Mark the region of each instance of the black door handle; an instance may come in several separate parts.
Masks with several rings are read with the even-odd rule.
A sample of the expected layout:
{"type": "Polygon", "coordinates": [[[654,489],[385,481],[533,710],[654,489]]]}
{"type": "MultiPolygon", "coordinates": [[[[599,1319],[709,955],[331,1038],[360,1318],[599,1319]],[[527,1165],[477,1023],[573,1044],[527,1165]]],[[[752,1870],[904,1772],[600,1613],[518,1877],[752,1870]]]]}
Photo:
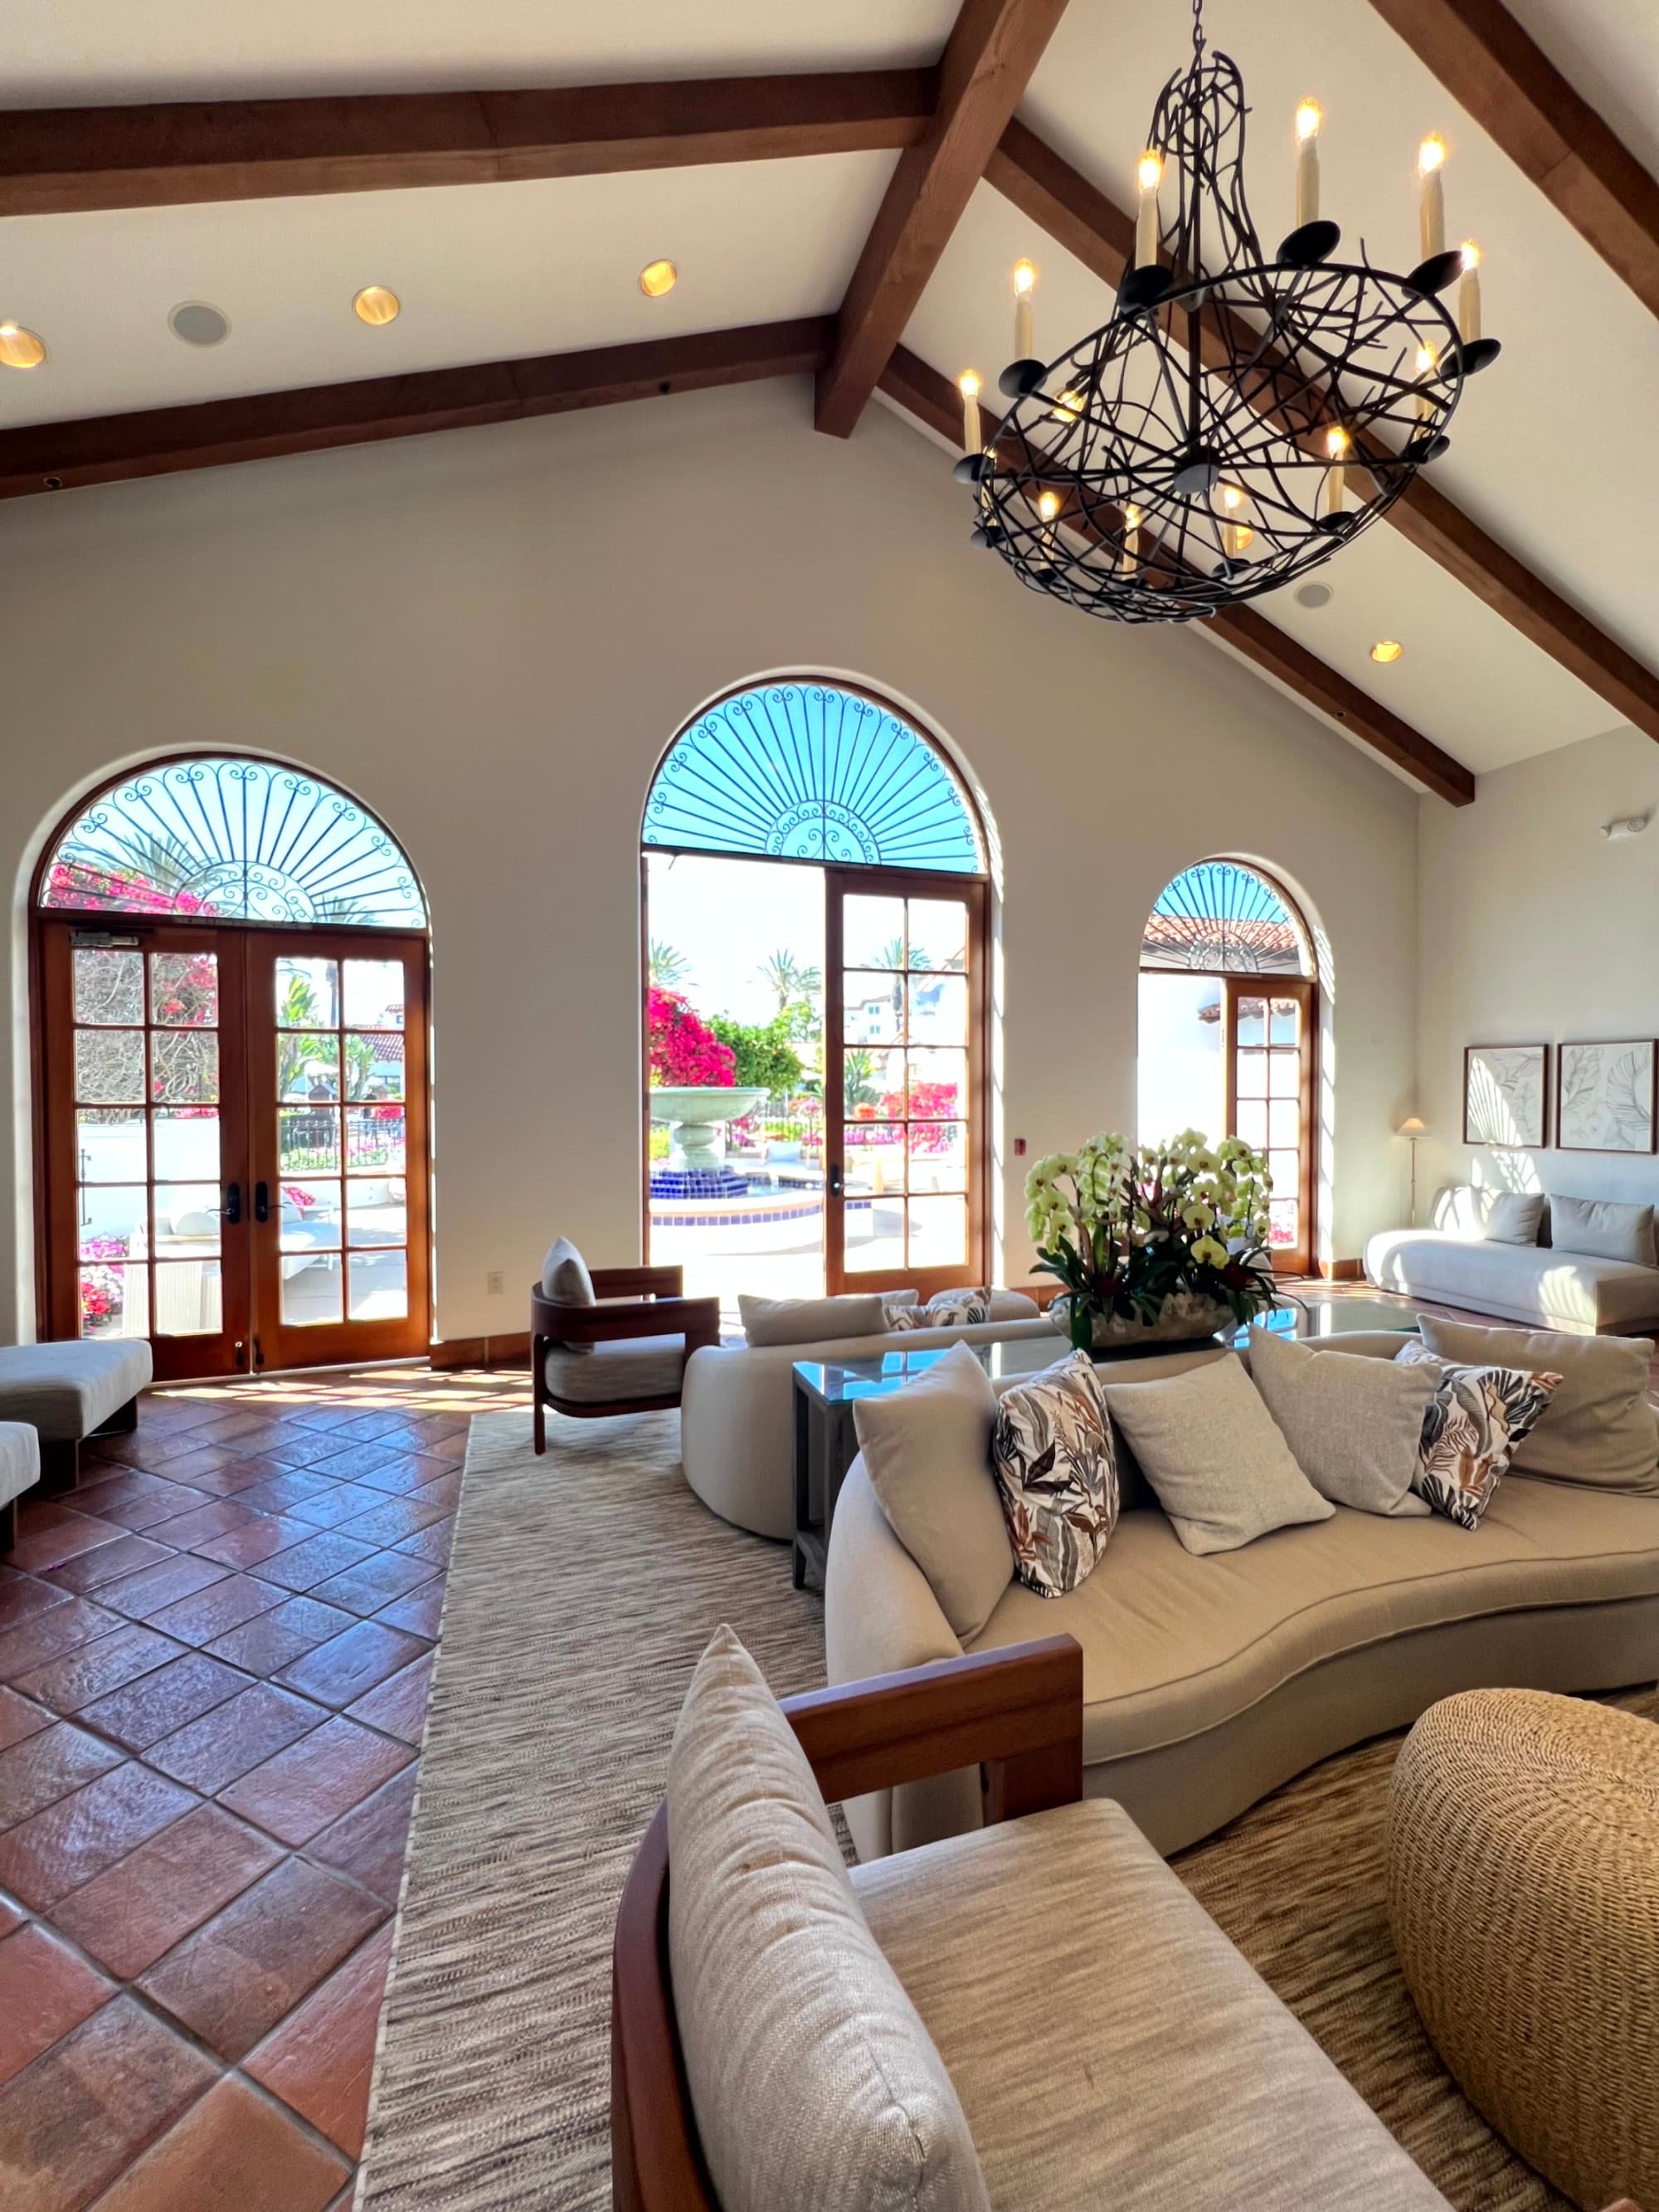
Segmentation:
{"type": "Polygon", "coordinates": [[[255,1222],[261,1224],[266,1223],[270,1217],[269,1190],[266,1182],[261,1181],[255,1184],[253,1207],[255,1222]]]}
{"type": "Polygon", "coordinates": [[[829,1170],[829,1191],[831,1197],[840,1197],[842,1194],[842,1170],[839,1165],[832,1165],[829,1170]]]}
{"type": "Polygon", "coordinates": [[[241,1194],[240,1183],[234,1182],[228,1186],[223,1210],[223,1218],[227,1225],[238,1225],[241,1220],[241,1194]]]}

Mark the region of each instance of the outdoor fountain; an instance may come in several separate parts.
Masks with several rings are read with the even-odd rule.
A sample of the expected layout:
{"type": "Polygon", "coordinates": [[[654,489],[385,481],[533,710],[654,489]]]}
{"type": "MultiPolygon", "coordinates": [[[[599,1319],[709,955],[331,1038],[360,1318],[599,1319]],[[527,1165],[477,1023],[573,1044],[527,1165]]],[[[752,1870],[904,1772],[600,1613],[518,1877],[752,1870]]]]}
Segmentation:
{"type": "Polygon", "coordinates": [[[745,1117],[763,1104],[769,1094],[763,1089],[726,1086],[653,1087],[649,1093],[651,1120],[670,1124],[670,1154],[667,1163],[650,1169],[649,1187],[651,1196],[674,1199],[736,1198],[748,1194],[748,1179],[725,1164],[722,1126],[745,1117]]]}

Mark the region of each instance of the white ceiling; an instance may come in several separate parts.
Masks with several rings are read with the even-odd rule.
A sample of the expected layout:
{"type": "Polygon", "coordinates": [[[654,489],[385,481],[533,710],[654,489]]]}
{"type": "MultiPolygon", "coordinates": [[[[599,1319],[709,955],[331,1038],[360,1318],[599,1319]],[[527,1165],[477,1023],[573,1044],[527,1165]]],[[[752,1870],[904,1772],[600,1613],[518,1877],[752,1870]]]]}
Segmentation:
{"type": "MultiPolygon", "coordinates": [[[[0,313],[41,331],[52,350],[41,371],[0,374],[0,427],[827,313],[837,305],[896,157],[874,155],[540,182],[7,220],[0,228],[0,313]],[[170,308],[205,299],[230,315],[231,337],[211,350],[184,346],[166,328],[170,308]],[[350,315],[351,295],[364,283],[389,284],[405,303],[397,324],[373,331],[350,315]],[[655,304],[637,293],[639,267],[660,254],[679,264],[679,289],[655,304]]],[[[1414,147],[1431,128],[1448,138],[1448,234],[1482,243],[1487,330],[1505,341],[1503,359],[1469,389],[1436,477],[1447,493],[1651,665],[1659,665],[1659,334],[1653,319],[1573,229],[1455,106],[1365,0],[1206,0],[1209,39],[1239,61],[1252,103],[1246,175],[1259,228],[1270,248],[1291,216],[1291,115],[1305,94],[1322,101],[1324,210],[1343,223],[1346,248],[1398,267],[1415,258],[1414,147]]],[[[183,0],[16,0],[4,19],[3,99],[9,106],[555,83],[915,63],[937,58],[957,0],[845,0],[830,10],[771,0],[533,0],[460,10],[449,0],[297,0],[264,9],[183,0]]],[[[1382,524],[1325,572],[1336,597],[1316,615],[1275,594],[1261,611],[1477,770],[1500,765],[1613,726],[1616,714],[1382,524]],[[1401,635],[1407,654],[1390,670],[1368,660],[1372,640],[1401,635]]],[[[1158,88],[1188,52],[1188,0],[1073,0],[1020,108],[1023,118],[1122,205],[1158,88]]],[[[981,186],[914,317],[906,343],[945,374],[975,365],[991,386],[1012,347],[1007,270],[1022,253],[1038,263],[1037,347],[1052,356],[1106,318],[1110,294],[988,186],[981,186]]],[[[1626,0],[1508,0],[1532,33],[1635,149],[1659,164],[1659,7],[1626,0]]]]}

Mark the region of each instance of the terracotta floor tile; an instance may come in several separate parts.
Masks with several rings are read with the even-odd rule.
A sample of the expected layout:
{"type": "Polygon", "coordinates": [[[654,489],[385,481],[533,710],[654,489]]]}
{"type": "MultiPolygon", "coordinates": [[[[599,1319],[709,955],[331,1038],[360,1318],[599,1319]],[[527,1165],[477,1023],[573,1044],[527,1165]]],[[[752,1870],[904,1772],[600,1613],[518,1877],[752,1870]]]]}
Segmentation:
{"type": "Polygon", "coordinates": [[[367,1481],[377,1471],[394,1467],[401,1455],[371,1443],[357,1443],[336,1451],[333,1456],[315,1463],[319,1471],[342,1480],[367,1481]]]}
{"type": "Polygon", "coordinates": [[[168,1479],[211,1490],[216,1487],[216,1478],[228,1471],[234,1472],[240,1464],[239,1455],[208,1444],[191,1444],[185,1439],[186,1449],[169,1450],[162,1465],[144,1462],[151,1471],[165,1474],[168,1479]]]}
{"type": "Polygon", "coordinates": [[[232,1568],[246,1570],[309,1537],[316,1531],[303,1520],[276,1514],[250,1516],[245,1524],[199,1543],[193,1547],[201,1556],[232,1568]]]}
{"type": "Polygon", "coordinates": [[[332,1707],[343,1707],[423,1654],[420,1640],[374,1620],[362,1620],[337,1637],[319,1645],[284,1669],[276,1679],[282,1685],[332,1707]]]}
{"type": "Polygon", "coordinates": [[[296,1521],[309,1523],[314,1530],[332,1528],[358,1516],[385,1502],[385,1494],[362,1485],[339,1483],[287,1509],[296,1521]]]}
{"type": "Polygon", "coordinates": [[[210,1420],[198,1425],[192,1433],[205,1442],[228,1447],[252,1437],[263,1438],[273,1425],[271,1415],[252,1408],[234,1405],[231,1409],[216,1413],[210,1420]]]}
{"type": "Polygon", "coordinates": [[[211,1656],[225,1659],[260,1678],[275,1674],[302,1654],[350,1626],[352,1616],[349,1612],[308,1597],[291,1597],[273,1609],[253,1619],[205,1647],[211,1656]]]}
{"type": "Polygon", "coordinates": [[[418,1493],[380,1498],[373,1508],[343,1526],[345,1533],[361,1540],[389,1547],[413,1535],[434,1522],[447,1517],[453,1509],[441,1503],[422,1500],[418,1493]]]}
{"type": "MultiPolygon", "coordinates": [[[[291,1845],[301,1844],[382,1784],[413,1756],[408,1748],[337,1716],[220,1791],[221,1802],[291,1845]]],[[[5,1853],[12,1838],[0,1838],[0,1881],[5,1879],[5,1853]]],[[[14,1834],[27,1835],[30,1823],[14,1834]]],[[[53,1811],[36,1817],[51,1820],[53,1811]]]]}
{"type": "Polygon", "coordinates": [[[209,1492],[183,1485],[167,1482],[156,1492],[99,1507],[99,1516],[131,1530],[142,1531],[162,1522],[194,1505],[209,1502],[209,1492]]]}
{"type": "Polygon", "coordinates": [[[444,1577],[441,1574],[391,1605],[380,1608],[374,1617],[412,1633],[434,1639],[439,1635],[445,1589],[444,1577]]]}
{"type": "Polygon", "coordinates": [[[386,1464],[358,1474],[354,1480],[390,1493],[410,1494],[430,1483],[449,1470],[452,1462],[422,1454],[399,1455],[386,1464]]]}
{"type": "Polygon", "coordinates": [[[323,1710],[299,1697],[262,1682],[147,1749],[146,1763],[205,1795],[212,1795],[322,1723],[326,1717],[323,1710]]]}
{"type": "Polygon", "coordinates": [[[0,1836],[0,1883],[38,1911],[45,1910],[190,1810],[196,1802],[187,1791],[146,1767],[130,1761],[113,1769],[0,1836]]]}
{"type": "Polygon", "coordinates": [[[423,1486],[410,1495],[420,1501],[440,1505],[446,1511],[453,1511],[459,1504],[461,1488],[461,1475],[459,1468],[451,1470],[423,1486]]]}
{"type": "Polygon", "coordinates": [[[429,1652],[386,1679],[347,1707],[348,1717],[417,1747],[422,1741],[434,1656],[429,1652]]]}
{"type": "Polygon", "coordinates": [[[47,1571],[50,1584],[82,1595],[103,1584],[173,1556],[167,1547],[133,1533],[126,1533],[73,1557],[47,1571]]]}
{"type": "Polygon", "coordinates": [[[332,1530],[319,1534],[262,1564],[258,1571],[264,1579],[296,1592],[302,1592],[369,1557],[376,1547],[332,1530]]]}
{"type": "Polygon", "coordinates": [[[15,1686],[25,1694],[61,1713],[74,1713],[94,1699],[131,1682],[180,1654],[180,1646],[146,1626],[125,1621],[111,1633],[80,1645],[17,1678],[15,1686]]]}
{"type": "Polygon", "coordinates": [[[355,1566],[314,1586],[312,1595],[362,1615],[377,1613],[385,1604],[420,1587],[437,1572],[433,1564],[395,1550],[379,1552],[355,1566]]]}
{"type": "Polygon", "coordinates": [[[203,1550],[210,1540],[254,1522],[259,1517],[256,1510],[234,1498],[220,1498],[190,1510],[159,1525],[158,1533],[167,1543],[182,1550],[203,1550]]]}
{"type": "Polygon", "coordinates": [[[7,1557],[9,1565],[15,1570],[39,1574],[84,1552],[118,1539],[126,1533],[118,1524],[94,1516],[73,1513],[51,1525],[36,1527],[33,1533],[21,1535],[7,1557]]]}
{"type": "Polygon", "coordinates": [[[245,2083],[227,2075],[99,2200],[99,2212],[326,2212],[349,2167],[245,2083]]]}
{"type": "Polygon", "coordinates": [[[164,1561],[110,1585],[101,1593],[99,1600],[136,1619],[149,1620],[169,1606],[222,1578],[228,1571],[215,1562],[178,1552],[164,1561]]]}
{"type": "Polygon", "coordinates": [[[5,1566],[0,1566],[0,1633],[7,1632],[63,1601],[65,1593],[57,1584],[5,1566]]]}
{"type": "Polygon", "coordinates": [[[229,1665],[193,1650],[81,1709],[81,1721],[131,1751],[141,1751],[180,1729],[250,1686],[247,1676],[229,1665]]]}
{"type": "Polygon", "coordinates": [[[113,1984],[38,1924],[30,1923],[0,1941],[0,2084],[9,2081],[40,2054],[94,2013],[113,1992],[113,1984]]]}
{"type": "Polygon", "coordinates": [[[0,2090],[0,2144],[5,2145],[5,2212],[78,2212],[208,2086],[217,2071],[213,2061],[128,1996],[115,1998],[0,2090]]]}
{"type": "Polygon", "coordinates": [[[74,1494],[84,1510],[100,1515],[106,1507],[167,1492],[169,1486],[161,1478],[135,1468],[108,1465],[100,1469],[83,1450],[82,1479],[74,1494]]]}
{"type": "Polygon", "coordinates": [[[232,1629],[282,1603],[282,1592],[246,1575],[234,1575],[150,1616],[154,1625],[185,1644],[211,1644],[216,1636],[228,1636],[232,1629]]]}
{"type": "Polygon", "coordinates": [[[388,1435],[399,1435],[406,1429],[406,1423],[400,1413],[386,1410],[358,1414],[341,1423],[338,1433],[357,1443],[380,1442],[388,1435]]]}
{"type": "Polygon", "coordinates": [[[384,1905],[328,1872],[299,1859],[289,1859],[255,1883],[139,1978],[138,1987],[228,2060],[239,2060],[386,1917],[384,1905]]]}
{"type": "Polygon", "coordinates": [[[410,1764],[306,1845],[306,1856],[343,1872],[395,1909],[402,1878],[419,1769],[410,1764]]]}
{"type": "Polygon", "coordinates": [[[0,1830],[12,1828],[122,1762],[120,1753],[112,1746],[70,1723],[61,1722],[31,1734],[0,1754],[0,1830]]]}
{"type": "Polygon", "coordinates": [[[59,1902],[52,1918],[71,1939],[124,1980],[135,1978],[270,1869],[281,1856],[279,1846],[216,1807],[204,1804],[59,1902]]]}
{"type": "Polygon", "coordinates": [[[21,1909],[3,1896],[0,1896],[0,1937],[9,1935],[15,1929],[23,1923],[25,1917],[21,1909]]]}
{"type": "Polygon", "coordinates": [[[455,1516],[452,1515],[444,1519],[434,1522],[411,1537],[399,1542],[396,1548],[410,1555],[425,1559],[439,1568],[447,1567],[455,1531],[455,1516]]]}
{"type": "Polygon", "coordinates": [[[291,1469],[304,1469],[334,1455],[341,1449],[338,1431],[331,1427],[307,1429],[297,1425],[285,1428],[284,1435],[272,1442],[268,1456],[291,1469]]]}
{"type": "Polygon", "coordinates": [[[55,1717],[51,1711],[9,1688],[0,1687],[0,1753],[53,1723],[55,1717]]]}
{"type": "Polygon", "coordinates": [[[393,1930],[388,1924],[363,1944],[243,2062],[243,2069],[302,2116],[354,2160],[362,2153],[379,2023],[392,1952],[393,1930]]]}
{"type": "Polygon", "coordinates": [[[286,1469],[273,1462],[267,1472],[243,1495],[246,1501],[263,1511],[286,1512],[336,1486],[342,1479],[310,1468],[286,1469]]]}
{"type": "Polygon", "coordinates": [[[0,1680],[10,1680],[80,1644],[126,1626],[121,1616],[100,1605],[76,1597],[64,1597],[56,1606],[38,1612],[0,1637],[0,1680]]]}

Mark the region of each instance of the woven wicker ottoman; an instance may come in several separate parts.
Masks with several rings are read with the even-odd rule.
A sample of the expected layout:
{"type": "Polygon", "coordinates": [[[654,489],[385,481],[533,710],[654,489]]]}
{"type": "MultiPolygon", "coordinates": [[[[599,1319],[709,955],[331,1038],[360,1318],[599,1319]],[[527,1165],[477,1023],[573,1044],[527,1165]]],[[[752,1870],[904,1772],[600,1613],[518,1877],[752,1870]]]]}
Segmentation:
{"type": "Polygon", "coordinates": [[[1496,1690],[1461,1693],[1431,1707],[1410,1731],[1394,1771],[1389,1811],[1389,1905],[1393,1938],[1405,1979],[1431,2040],[1470,2100],[1526,2159],[1581,2206],[1599,2207],[1624,2192],[1645,2206],[1659,2205],[1659,1725],[1628,1713],[1541,1692],[1496,1690]]]}

